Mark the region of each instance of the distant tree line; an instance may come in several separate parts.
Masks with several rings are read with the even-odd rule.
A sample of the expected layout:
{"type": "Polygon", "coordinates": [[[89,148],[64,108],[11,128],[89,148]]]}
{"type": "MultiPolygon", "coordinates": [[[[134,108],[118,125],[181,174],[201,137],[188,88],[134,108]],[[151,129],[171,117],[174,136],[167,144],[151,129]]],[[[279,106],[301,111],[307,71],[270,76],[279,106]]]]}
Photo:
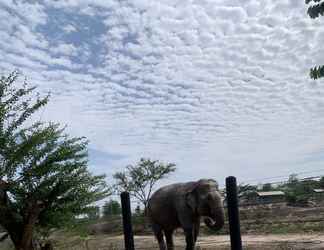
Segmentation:
{"type": "MultiPolygon", "coordinates": [[[[254,197],[255,193],[260,191],[264,192],[271,191],[283,191],[288,205],[299,206],[305,206],[311,201],[314,196],[314,190],[319,190],[320,192],[322,188],[324,192],[324,177],[318,178],[309,178],[299,179],[296,174],[292,174],[287,181],[282,183],[283,184],[277,183],[273,184],[269,183],[261,184],[256,185],[242,184],[238,186],[238,194],[241,199],[245,199],[247,200],[254,197]]],[[[323,202],[324,200],[324,194],[323,196],[323,202]]]]}

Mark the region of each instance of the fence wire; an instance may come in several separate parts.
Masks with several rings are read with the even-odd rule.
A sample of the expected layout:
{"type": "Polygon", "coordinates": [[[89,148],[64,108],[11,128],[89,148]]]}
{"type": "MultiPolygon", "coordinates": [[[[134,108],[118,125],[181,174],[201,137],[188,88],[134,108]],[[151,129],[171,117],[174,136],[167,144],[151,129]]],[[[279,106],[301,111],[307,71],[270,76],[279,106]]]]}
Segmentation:
{"type": "MultiPolygon", "coordinates": [[[[324,206],[317,204],[313,207],[304,207],[288,206],[285,200],[267,202],[253,201],[246,201],[241,197],[239,200],[239,208],[241,219],[241,230],[243,234],[252,232],[261,233],[270,233],[275,231],[283,234],[283,230],[291,230],[320,231],[324,232],[324,206]]],[[[65,247],[61,245],[61,250],[70,249],[102,249],[115,250],[123,249],[123,239],[122,235],[123,231],[123,222],[121,217],[111,217],[101,221],[101,224],[111,225],[108,233],[119,234],[115,238],[110,236],[106,237],[107,242],[103,242],[95,248],[91,247],[97,239],[97,235],[84,240],[82,243],[75,241],[65,247]]],[[[133,229],[135,237],[135,249],[158,249],[158,244],[154,238],[148,218],[142,215],[132,215],[133,229]]],[[[197,245],[204,249],[214,249],[216,245],[230,245],[228,223],[226,218],[224,227],[221,232],[214,234],[202,223],[201,231],[206,238],[198,238],[197,245]]],[[[296,244],[310,244],[317,245],[324,244],[324,239],[308,240],[277,240],[268,241],[245,239],[243,237],[243,245],[256,244],[261,244],[264,246],[272,246],[275,244],[286,244],[292,246],[296,244]]],[[[182,230],[177,230],[175,234],[176,238],[176,246],[184,246],[185,242],[182,230]]],[[[313,180],[318,180],[321,176],[316,176],[298,180],[302,182],[313,180]]],[[[278,181],[267,183],[272,185],[288,183],[286,179],[285,181],[278,181]]],[[[226,213],[226,203],[216,208],[224,207],[226,213]]],[[[313,193],[308,193],[309,197],[312,197],[313,193]]],[[[283,191],[279,187],[277,191],[283,191]]],[[[324,196],[322,204],[324,205],[324,196]]]]}

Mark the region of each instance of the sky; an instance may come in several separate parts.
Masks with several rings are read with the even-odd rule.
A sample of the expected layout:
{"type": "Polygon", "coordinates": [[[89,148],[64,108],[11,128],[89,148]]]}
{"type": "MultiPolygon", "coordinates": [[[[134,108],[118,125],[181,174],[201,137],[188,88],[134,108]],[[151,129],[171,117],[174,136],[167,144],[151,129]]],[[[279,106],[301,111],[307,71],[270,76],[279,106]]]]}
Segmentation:
{"type": "Polygon", "coordinates": [[[257,181],[274,176],[287,176],[292,173],[308,171],[324,175],[324,80],[312,81],[309,77],[309,67],[324,64],[324,18],[310,19],[303,0],[135,0],[112,0],[22,1],[0,0],[0,74],[5,75],[14,70],[19,70],[30,84],[38,86],[38,91],[44,94],[51,92],[51,103],[36,115],[36,119],[56,121],[67,125],[68,132],[74,136],[86,136],[89,140],[90,169],[95,173],[105,173],[109,177],[116,171],[123,170],[126,165],[136,163],[142,156],[177,164],[177,170],[165,183],[194,180],[201,178],[214,178],[222,185],[226,176],[233,175],[241,182],[257,181]]]}

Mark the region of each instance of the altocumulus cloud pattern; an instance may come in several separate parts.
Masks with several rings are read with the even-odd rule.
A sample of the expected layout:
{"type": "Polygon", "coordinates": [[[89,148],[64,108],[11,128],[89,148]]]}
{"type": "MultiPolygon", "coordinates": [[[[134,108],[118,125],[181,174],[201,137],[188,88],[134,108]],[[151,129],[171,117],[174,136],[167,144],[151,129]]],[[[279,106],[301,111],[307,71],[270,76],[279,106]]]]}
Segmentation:
{"type": "MultiPolygon", "coordinates": [[[[324,63],[324,17],[313,21],[307,16],[304,1],[288,0],[161,0],[89,1],[85,0],[55,1],[22,1],[0,0],[0,73],[5,74],[15,69],[21,70],[31,83],[37,84],[42,92],[52,91],[52,102],[39,118],[44,120],[51,119],[68,124],[70,132],[75,135],[86,135],[91,141],[92,152],[99,152],[101,160],[106,152],[112,167],[120,167],[142,156],[148,156],[177,163],[179,170],[175,178],[187,179],[207,176],[222,180],[226,175],[233,174],[243,179],[286,173],[307,169],[317,169],[323,163],[324,129],[324,81],[309,81],[308,73],[310,66],[324,63]]],[[[99,171],[112,171],[101,161],[100,165],[92,166],[99,171]]]]}

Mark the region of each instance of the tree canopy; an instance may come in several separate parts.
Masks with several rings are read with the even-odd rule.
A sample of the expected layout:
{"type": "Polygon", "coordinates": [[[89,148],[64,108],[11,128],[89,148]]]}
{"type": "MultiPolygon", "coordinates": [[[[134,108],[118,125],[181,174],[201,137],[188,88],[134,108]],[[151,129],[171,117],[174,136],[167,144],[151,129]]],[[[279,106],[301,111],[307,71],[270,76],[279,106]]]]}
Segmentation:
{"type": "MultiPolygon", "coordinates": [[[[305,3],[309,5],[307,13],[313,19],[317,18],[324,15],[324,2],[321,2],[321,0],[305,0],[305,3]]],[[[322,66],[317,66],[313,67],[310,71],[310,77],[315,80],[319,78],[324,77],[324,65],[322,66]]]]}
{"type": "Polygon", "coordinates": [[[166,177],[170,174],[176,170],[175,164],[171,163],[166,164],[162,163],[157,160],[146,159],[142,158],[136,165],[130,165],[126,167],[126,171],[120,172],[115,173],[113,177],[116,181],[116,187],[119,192],[127,191],[138,200],[146,207],[148,201],[152,193],[154,187],[158,181],[166,177]]]}
{"type": "Polygon", "coordinates": [[[58,123],[50,123],[32,122],[31,116],[48,103],[49,96],[41,97],[35,91],[35,87],[30,87],[26,82],[18,84],[19,75],[16,71],[8,76],[0,78],[0,224],[9,234],[14,244],[17,249],[33,249],[33,232],[39,227],[45,228],[60,227],[72,221],[76,215],[85,213],[91,208],[90,204],[108,195],[109,189],[104,181],[105,175],[94,176],[87,170],[87,140],[83,137],[69,137],[58,123]]]}
{"type": "Polygon", "coordinates": [[[115,200],[108,200],[110,201],[106,201],[103,207],[103,216],[106,217],[112,216],[115,215],[120,215],[121,213],[121,206],[119,202],[115,200]]]}
{"type": "Polygon", "coordinates": [[[310,4],[310,6],[308,8],[307,12],[310,17],[314,19],[314,18],[318,18],[319,16],[323,16],[324,14],[324,2],[321,2],[321,0],[305,0],[305,3],[309,5],[310,4]]]}

